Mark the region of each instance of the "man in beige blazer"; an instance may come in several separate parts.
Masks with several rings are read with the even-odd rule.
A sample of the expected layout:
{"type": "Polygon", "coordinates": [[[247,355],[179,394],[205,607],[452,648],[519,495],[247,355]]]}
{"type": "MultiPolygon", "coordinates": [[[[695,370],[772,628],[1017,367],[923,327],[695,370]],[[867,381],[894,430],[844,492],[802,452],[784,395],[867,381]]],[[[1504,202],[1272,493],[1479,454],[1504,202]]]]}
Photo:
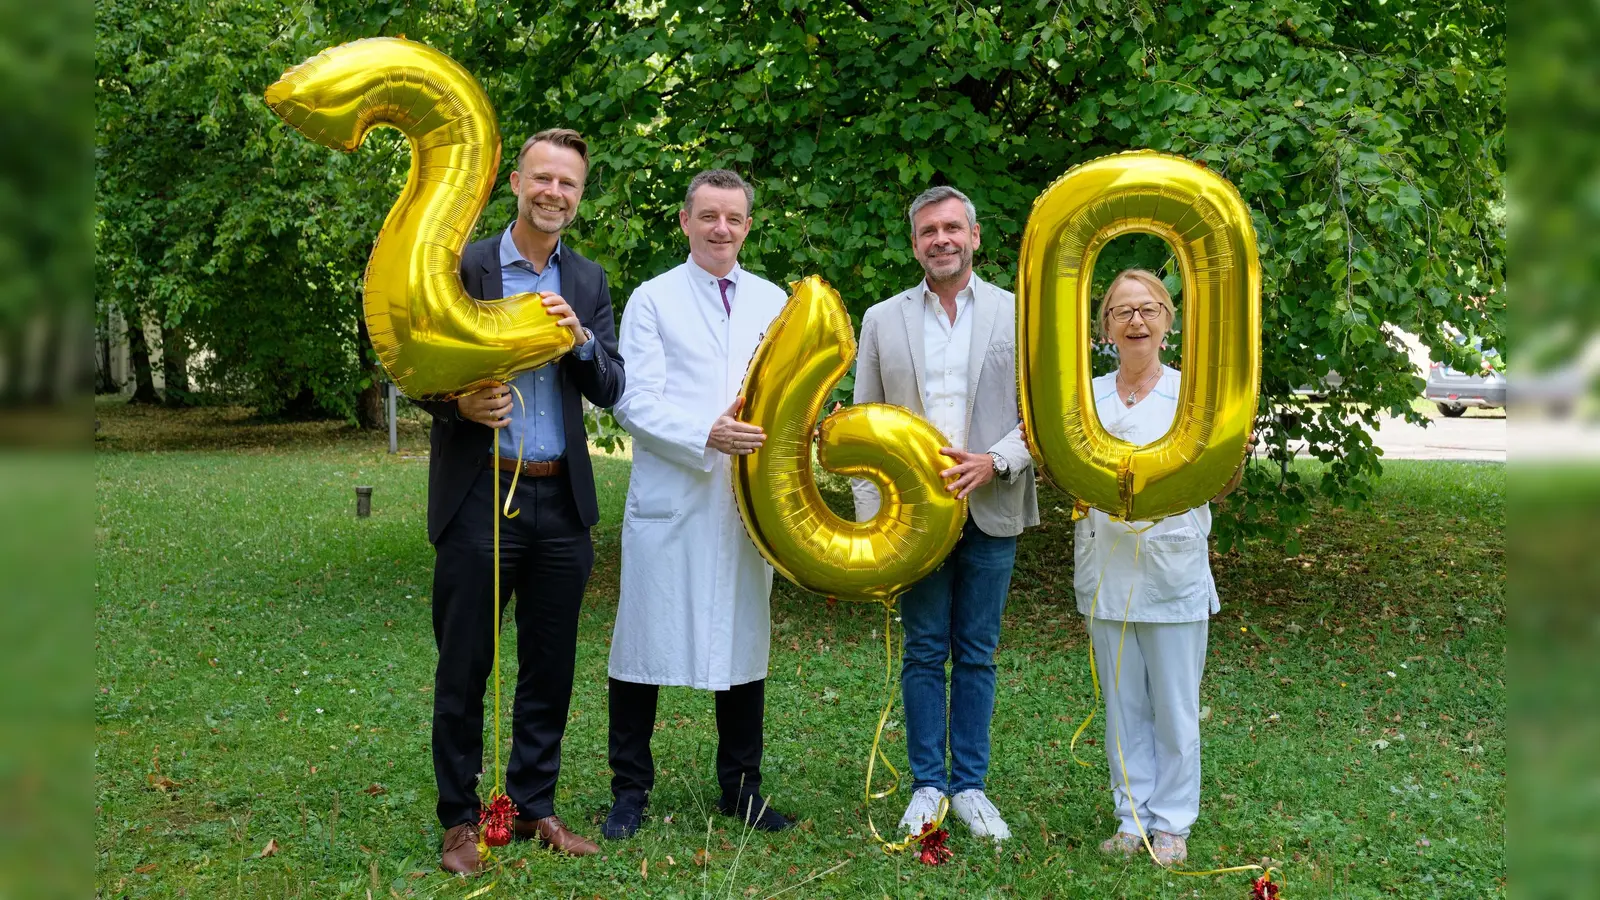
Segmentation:
{"type": "MultiPolygon", "coordinates": [[[[909,213],[915,254],[925,273],[924,282],[869,309],[863,320],[853,402],[887,402],[905,407],[932,422],[952,444],[941,451],[958,463],[944,472],[950,488],[969,500],[969,518],[958,543],[942,566],[901,597],[904,646],[902,677],[908,749],[915,791],[900,826],[915,834],[934,817],[943,797],[975,836],[1006,840],[1010,830],[985,793],[996,679],[995,651],[1015,557],[1017,534],[1039,522],[1031,458],[1021,434],[1016,385],[1014,295],[981,281],[972,271],[973,252],[980,246],[980,229],[973,203],[957,189],[941,186],[926,191],[912,202],[909,213]],[[945,666],[952,659],[947,712],[945,666]]],[[[875,485],[859,480],[853,484],[858,521],[872,518],[880,504],[875,485]]]]}

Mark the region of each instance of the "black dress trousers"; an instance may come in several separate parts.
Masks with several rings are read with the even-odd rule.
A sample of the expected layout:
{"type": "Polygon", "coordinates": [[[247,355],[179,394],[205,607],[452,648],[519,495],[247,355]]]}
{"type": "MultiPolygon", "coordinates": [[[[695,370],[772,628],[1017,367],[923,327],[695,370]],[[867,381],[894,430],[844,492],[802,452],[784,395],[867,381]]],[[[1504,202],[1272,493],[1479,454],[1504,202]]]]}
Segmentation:
{"type": "Polygon", "coordinates": [[[479,819],[478,781],[486,766],[483,742],[485,691],[491,673],[493,628],[497,628],[506,603],[515,595],[518,672],[513,703],[512,745],[506,773],[506,791],[524,819],[538,819],[554,814],[553,801],[560,764],[560,745],[569,712],[580,604],[595,557],[589,529],[582,524],[567,476],[519,477],[512,506],[518,516],[500,519],[501,597],[493,600],[493,480],[499,478],[502,505],[513,476],[484,465],[462,506],[438,540],[433,592],[433,621],[439,660],[435,678],[432,751],[439,796],[437,814],[443,828],[479,819]]]}
{"type": "MultiPolygon", "coordinates": [[[[715,712],[718,735],[716,768],[719,787],[727,804],[737,806],[739,799],[758,793],[761,782],[761,764],[763,752],[764,678],[715,692],[715,712]]],[[[613,772],[612,791],[617,799],[630,795],[647,795],[654,787],[654,765],[650,745],[655,723],[659,690],[658,685],[629,682],[609,679],[609,760],[613,772]]]]}

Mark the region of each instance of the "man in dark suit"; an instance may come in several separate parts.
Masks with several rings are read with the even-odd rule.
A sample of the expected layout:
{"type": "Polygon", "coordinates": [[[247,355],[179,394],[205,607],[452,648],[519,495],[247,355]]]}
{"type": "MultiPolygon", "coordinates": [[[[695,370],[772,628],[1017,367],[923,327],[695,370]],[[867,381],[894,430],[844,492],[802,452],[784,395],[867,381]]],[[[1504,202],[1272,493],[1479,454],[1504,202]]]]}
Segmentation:
{"type": "Polygon", "coordinates": [[[432,749],[444,837],[441,864],[448,871],[470,874],[480,871],[478,782],[483,772],[484,693],[491,667],[493,634],[505,604],[514,593],[519,669],[513,707],[512,747],[506,773],[506,791],[518,810],[513,833],[575,856],[598,852],[597,844],[568,830],[553,808],[563,734],[569,710],[580,603],[594,561],[590,530],[599,516],[579,395],[608,408],[622,395],[624,376],[605,271],[561,242],[561,232],[575,219],[588,171],[587,146],[577,131],[551,128],[525,142],[509,180],[519,211],[509,229],[465,248],[460,273],[467,293],[480,300],[543,291],[546,309],[574,332],[575,349],[559,360],[513,378],[521,402],[507,385],[490,387],[452,401],[419,403],[432,415],[428,513],[429,538],[436,548],[432,614],[439,658],[435,681],[432,749]],[[501,521],[501,597],[493,603],[493,478],[500,478],[502,504],[517,471],[519,446],[523,462],[509,506],[521,514],[501,521]],[[500,443],[500,471],[493,470],[491,440],[500,443]]]}

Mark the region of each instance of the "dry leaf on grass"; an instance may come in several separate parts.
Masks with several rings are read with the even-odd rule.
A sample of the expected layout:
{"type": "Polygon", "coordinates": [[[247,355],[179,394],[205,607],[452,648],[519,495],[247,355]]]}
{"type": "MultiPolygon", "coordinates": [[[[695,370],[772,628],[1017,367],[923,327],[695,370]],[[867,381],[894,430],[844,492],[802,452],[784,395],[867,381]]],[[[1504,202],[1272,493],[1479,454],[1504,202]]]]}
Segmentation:
{"type": "Polygon", "coordinates": [[[178,788],[180,783],[158,772],[147,773],[147,780],[151,786],[163,792],[178,788]]]}
{"type": "Polygon", "coordinates": [[[704,867],[708,862],[708,851],[704,848],[700,848],[695,851],[694,856],[694,865],[704,867]]]}
{"type": "Polygon", "coordinates": [[[280,849],[278,842],[274,838],[269,840],[256,857],[263,859],[276,855],[280,849]]]}

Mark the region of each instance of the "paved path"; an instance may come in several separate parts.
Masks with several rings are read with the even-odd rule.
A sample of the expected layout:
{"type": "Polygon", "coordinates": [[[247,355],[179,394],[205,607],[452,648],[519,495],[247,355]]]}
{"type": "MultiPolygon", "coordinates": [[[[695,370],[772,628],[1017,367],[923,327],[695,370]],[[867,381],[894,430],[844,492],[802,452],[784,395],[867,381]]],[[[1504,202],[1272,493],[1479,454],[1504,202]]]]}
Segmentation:
{"type": "Polygon", "coordinates": [[[1480,413],[1471,411],[1459,418],[1434,417],[1426,428],[1396,419],[1382,419],[1374,437],[1375,444],[1384,450],[1384,459],[1466,460],[1506,462],[1508,446],[1508,421],[1503,412],[1498,411],[1480,413]]]}

